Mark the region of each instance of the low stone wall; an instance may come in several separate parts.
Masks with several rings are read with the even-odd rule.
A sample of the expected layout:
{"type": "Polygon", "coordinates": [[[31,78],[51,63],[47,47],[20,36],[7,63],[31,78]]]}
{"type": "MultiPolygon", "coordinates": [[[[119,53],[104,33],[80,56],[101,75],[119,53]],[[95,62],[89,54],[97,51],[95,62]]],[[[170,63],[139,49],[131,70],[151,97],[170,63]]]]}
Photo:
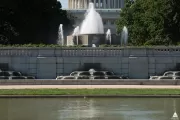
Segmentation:
{"type": "Polygon", "coordinates": [[[123,80],[113,80],[107,79],[109,80],[41,80],[43,79],[39,80],[38,79],[36,80],[0,80],[0,85],[180,85],[180,80],[150,80],[144,79],[134,80],[136,79],[130,80],[125,79],[123,80]]]}
{"type": "Polygon", "coordinates": [[[180,47],[156,47],[158,46],[150,48],[142,47],[126,47],[104,48],[91,48],[87,47],[83,48],[50,48],[0,48],[0,69],[4,70],[17,71],[21,72],[26,75],[31,76],[35,76],[39,79],[54,79],[58,76],[65,76],[69,74],[74,71],[80,71],[89,69],[94,68],[100,70],[104,70],[111,71],[118,75],[123,75],[128,77],[131,79],[148,79],[149,76],[162,75],[165,71],[174,70],[178,70],[180,65],[180,47]]]}

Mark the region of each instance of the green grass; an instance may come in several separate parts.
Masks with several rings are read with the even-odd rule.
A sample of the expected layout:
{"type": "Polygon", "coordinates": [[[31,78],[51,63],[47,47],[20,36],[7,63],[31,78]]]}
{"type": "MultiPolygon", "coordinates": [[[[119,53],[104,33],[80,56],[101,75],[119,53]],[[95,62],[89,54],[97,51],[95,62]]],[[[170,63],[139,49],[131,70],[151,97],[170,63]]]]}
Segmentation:
{"type": "Polygon", "coordinates": [[[180,95],[180,89],[9,89],[7,90],[0,90],[0,95],[180,95]]]}

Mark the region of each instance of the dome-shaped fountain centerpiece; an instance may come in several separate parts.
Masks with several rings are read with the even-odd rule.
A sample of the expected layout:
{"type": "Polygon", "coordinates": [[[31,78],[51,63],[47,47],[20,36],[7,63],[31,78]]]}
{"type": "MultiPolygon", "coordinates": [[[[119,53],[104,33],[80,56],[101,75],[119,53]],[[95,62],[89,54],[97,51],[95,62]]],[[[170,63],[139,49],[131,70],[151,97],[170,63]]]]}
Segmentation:
{"type": "MultiPolygon", "coordinates": [[[[120,44],[119,37],[121,37],[114,34],[108,34],[108,41],[106,38],[107,35],[106,34],[104,31],[104,28],[103,21],[100,15],[96,10],[94,6],[94,3],[90,2],[89,4],[89,8],[87,10],[85,14],[85,18],[82,22],[79,28],[78,36],[76,33],[75,37],[73,32],[72,35],[68,36],[67,37],[67,46],[76,45],[82,45],[92,47],[97,47],[102,44],[120,44]],[[76,42],[73,42],[74,41],[76,42]]],[[[109,31],[111,30],[109,29],[108,29],[109,31]]],[[[78,28],[74,28],[76,29],[78,28]]],[[[73,30],[75,31],[77,30],[73,30]]]]}
{"type": "Polygon", "coordinates": [[[97,12],[96,11],[94,7],[94,3],[89,3],[89,9],[86,11],[85,18],[82,23],[80,30],[80,34],[104,34],[104,28],[103,24],[102,19],[99,13],[97,12]]]}

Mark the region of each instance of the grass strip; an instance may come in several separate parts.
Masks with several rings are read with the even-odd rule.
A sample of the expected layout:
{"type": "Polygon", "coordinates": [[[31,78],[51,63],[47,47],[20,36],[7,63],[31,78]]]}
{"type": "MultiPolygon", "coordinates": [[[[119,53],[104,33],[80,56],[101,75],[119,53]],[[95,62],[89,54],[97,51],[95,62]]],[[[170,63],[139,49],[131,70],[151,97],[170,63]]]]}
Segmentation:
{"type": "Polygon", "coordinates": [[[180,95],[180,89],[2,89],[4,90],[0,90],[0,95],[180,95]]]}

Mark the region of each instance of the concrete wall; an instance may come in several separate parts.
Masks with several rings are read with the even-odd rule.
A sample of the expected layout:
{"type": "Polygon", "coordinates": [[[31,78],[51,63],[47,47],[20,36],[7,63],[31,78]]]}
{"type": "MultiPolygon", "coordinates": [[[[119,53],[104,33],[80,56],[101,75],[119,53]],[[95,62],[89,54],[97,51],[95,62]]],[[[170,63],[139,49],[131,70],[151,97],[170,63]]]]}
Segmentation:
{"type": "Polygon", "coordinates": [[[129,76],[129,78],[138,79],[142,78],[146,79],[151,75],[159,75],[168,70],[174,70],[180,62],[180,48],[176,47],[172,48],[166,47],[158,47],[154,48],[0,48],[0,64],[5,63],[9,65],[9,70],[19,71],[26,74],[36,76],[40,79],[53,79],[60,75],[67,75],[76,70],[82,70],[86,62],[91,64],[100,63],[101,69],[103,70],[107,70],[115,72],[116,74],[129,76]]]}
{"type": "Polygon", "coordinates": [[[56,80],[51,79],[47,80],[0,80],[0,85],[180,85],[180,80],[149,80],[145,79],[139,80],[140,79],[134,80],[136,79],[132,80],[108,80],[110,79],[106,80],[56,80]]]}

